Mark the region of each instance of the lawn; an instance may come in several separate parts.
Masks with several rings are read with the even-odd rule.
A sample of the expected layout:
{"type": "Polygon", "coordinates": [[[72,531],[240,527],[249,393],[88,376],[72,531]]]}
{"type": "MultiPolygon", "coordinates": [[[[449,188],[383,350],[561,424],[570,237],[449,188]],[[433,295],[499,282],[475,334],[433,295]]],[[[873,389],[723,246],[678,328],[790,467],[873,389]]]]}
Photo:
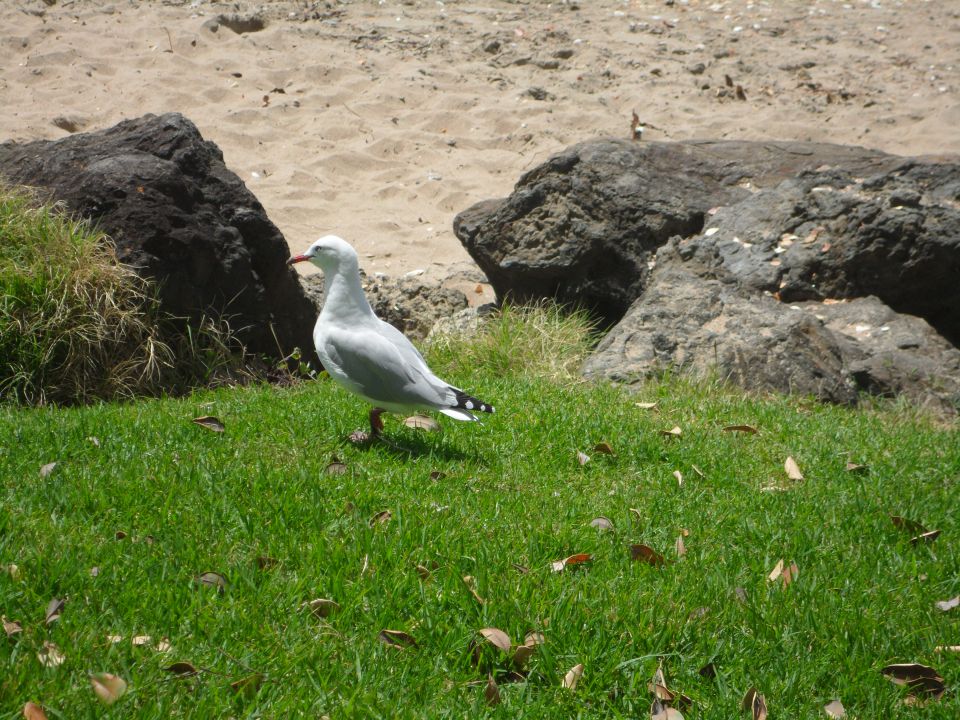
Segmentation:
{"type": "Polygon", "coordinates": [[[0,612],[23,627],[0,645],[0,718],[18,717],[27,700],[42,705],[49,718],[380,717],[649,718],[651,679],[660,665],[668,688],[689,697],[689,705],[674,701],[686,718],[749,718],[740,701],[751,686],[764,696],[771,718],[824,718],[824,704],[839,698],[852,718],[957,718],[960,653],[936,648],[960,644],[960,608],[943,611],[935,604],[960,594],[960,440],[956,428],[894,404],[853,411],[798,399],[748,397],[713,383],[664,378],[634,394],[511,368],[508,356],[466,363],[449,347],[430,356],[440,372],[498,408],[481,426],[440,418],[441,432],[414,430],[388,416],[389,445],[353,446],[343,438],[365,422],[366,407],[324,378],[286,388],[259,386],[199,392],[188,397],[55,409],[0,408],[0,612]],[[945,680],[948,692],[920,708],[904,703],[912,691],[885,678],[884,665],[915,662],[934,667],[945,680]],[[109,707],[97,698],[89,676],[103,671],[124,679],[127,691],[109,707]],[[477,633],[498,627],[518,646],[532,633],[523,663],[477,633]],[[941,531],[938,538],[910,543],[921,528],[896,528],[892,514],[941,531]],[[632,559],[631,546],[643,543],[662,556],[662,564],[632,559]],[[220,434],[192,422],[197,416],[217,416],[226,428],[220,434]],[[767,578],[782,558],[793,582],[767,578]],[[562,685],[569,671],[581,663],[584,671],[573,689],[562,685]],[[65,600],[56,620],[45,620],[52,599],[65,600]],[[803,479],[788,479],[786,458],[793,457],[803,479]],[[559,566],[555,562],[580,553],[591,559],[559,566]],[[303,603],[325,598],[314,613],[303,603]],[[757,433],[723,428],[749,424],[757,433]]]}

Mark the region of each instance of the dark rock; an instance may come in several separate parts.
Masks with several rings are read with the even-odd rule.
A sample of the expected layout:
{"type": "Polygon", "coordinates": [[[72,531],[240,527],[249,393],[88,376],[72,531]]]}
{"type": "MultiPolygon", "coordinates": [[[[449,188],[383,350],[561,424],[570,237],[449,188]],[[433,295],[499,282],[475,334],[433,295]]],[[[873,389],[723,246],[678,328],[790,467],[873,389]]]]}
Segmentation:
{"type": "Polygon", "coordinates": [[[541,87],[536,86],[529,89],[524,93],[535,100],[542,101],[552,101],[556,99],[555,95],[541,87]]]}
{"type": "Polygon", "coordinates": [[[260,15],[222,14],[205,21],[202,27],[212,32],[217,32],[221,26],[226,28],[237,34],[240,34],[263,31],[266,27],[266,22],[260,15]]]}
{"type": "Polygon", "coordinates": [[[600,140],[575,145],[521,177],[510,198],[483,202],[460,213],[454,221],[454,231],[491,282],[499,298],[510,296],[522,301],[548,297],[590,309],[612,325],[642,292],[652,254],[673,235],[688,236],[701,232],[709,209],[738,202],[751,196],[751,188],[771,186],[800,171],[836,162],[857,172],[873,174],[892,165],[896,158],[866,149],[813,143],[735,142],[637,143],[625,140],[600,140]]]}
{"type": "Polygon", "coordinates": [[[312,306],[285,262],[291,253],[281,233],[268,219],[262,206],[237,176],[225,167],[219,147],[203,139],[195,126],[181,115],[174,113],[128,120],[103,131],[75,135],[59,140],[0,144],[0,172],[11,182],[45,188],[55,200],[62,201],[79,216],[90,220],[114,238],[120,259],[157,284],[163,310],[198,323],[203,316],[227,319],[238,338],[251,352],[273,356],[285,355],[298,345],[308,357],[314,356],[311,329],[315,318],[312,306]]]}
{"type": "Polygon", "coordinates": [[[706,69],[706,65],[702,62],[698,62],[692,64],[687,67],[688,72],[694,75],[700,75],[704,73],[706,69]]]}
{"type": "Polygon", "coordinates": [[[856,401],[856,387],[844,366],[841,346],[832,332],[810,313],[794,310],[765,295],[740,293],[736,288],[699,275],[684,266],[659,260],[648,288],[618,325],[610,331],[584,366],[585,377],[630,383],[661,372],[681,370],[703,375],[717,374],[724,380],[752,390],[803,393],[834,402],[850,404],[856,401]]]}

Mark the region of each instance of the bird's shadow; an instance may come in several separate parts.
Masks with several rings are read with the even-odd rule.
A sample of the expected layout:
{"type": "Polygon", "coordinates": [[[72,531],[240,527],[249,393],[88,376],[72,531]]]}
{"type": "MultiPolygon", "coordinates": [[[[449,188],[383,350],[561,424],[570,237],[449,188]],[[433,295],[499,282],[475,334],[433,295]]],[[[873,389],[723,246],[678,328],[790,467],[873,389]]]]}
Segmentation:
{"type": "Polygon", "coordinates": [[[429,456],[437,457],[449,461],[484,463],[485,459],[482,455],[474,451],[467,452],[460,448],[451,446],[447,443],[434,441],[435,436],[405,435],[401,437],[391,434],[383,434],[378,437],[372,437],[362,442],[352,441],[349,435],[343,438],[342,445],[368,452],[377,452],[405,460],[416,459],[429,456]]]}

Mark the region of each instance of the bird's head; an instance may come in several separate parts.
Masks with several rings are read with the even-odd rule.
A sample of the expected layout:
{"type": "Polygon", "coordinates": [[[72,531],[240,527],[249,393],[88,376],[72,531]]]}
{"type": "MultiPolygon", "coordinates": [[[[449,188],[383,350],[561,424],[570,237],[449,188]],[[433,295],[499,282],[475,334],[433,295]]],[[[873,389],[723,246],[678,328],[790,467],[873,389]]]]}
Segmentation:
{"type": "Polygon", "coordinates": [[[356,270],[359,266],[357,253],[349,243],[337,236],[327,235],[317,240],[302,254],[293,256],[287,261],[288,265],[308,261],[325,271],[331,271],[336,272],[341,271],[356,270]]]}

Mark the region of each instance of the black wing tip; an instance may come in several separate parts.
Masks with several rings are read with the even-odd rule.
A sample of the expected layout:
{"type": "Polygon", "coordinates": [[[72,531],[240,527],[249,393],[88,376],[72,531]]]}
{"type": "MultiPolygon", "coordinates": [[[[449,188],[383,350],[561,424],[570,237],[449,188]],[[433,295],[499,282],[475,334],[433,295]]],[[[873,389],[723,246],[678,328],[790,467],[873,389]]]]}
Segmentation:
{"type": "Polygon", "coordinates": [[[495,412],[494,406],[488,404],[475,397],[469,395],[460,390],[454,389],[457,402],[455,407],[470,411],[486,412],[491,414],[495,412]]]}

